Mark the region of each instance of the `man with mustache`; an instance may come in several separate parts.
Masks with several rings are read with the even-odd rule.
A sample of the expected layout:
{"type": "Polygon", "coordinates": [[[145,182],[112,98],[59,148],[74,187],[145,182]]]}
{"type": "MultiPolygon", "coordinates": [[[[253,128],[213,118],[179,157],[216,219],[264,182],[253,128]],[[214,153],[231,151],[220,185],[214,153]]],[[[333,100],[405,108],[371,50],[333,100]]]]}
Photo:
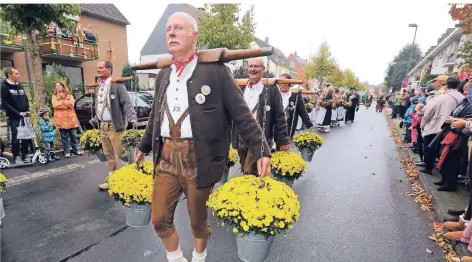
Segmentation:
{"type": "MultiPolygon", "coordinates": [[[[304,124],[311,132],[313,124],[310,120],[309,116],[306,110],[302,96],[300,93],[290,92],[290,84],[278,84],[279,91],[281,92],[283,107],[284,111],[286,115],[286,121],[290,138],[293,138],[298,122],[299,116],[304,124]]],[[[280,75],[279,79],[292,79],[291,75],[287,73],[280,75]]]]}
{"type": "Polygon", "coordinates": [[[161,69],[156,78],[154,101],[149,124],[135,154],[135,162],[143,161],[145,153],[153,152],[154,172],[155,176],[152,200],[152,223],[157,234],[161,239],[166,248],[168,262],[187,262],[179,246],[179,235],[173,223],[175,209],[182,193],[187,196],[187,206],[194,238],[194,246],[192,262],[205,262],[207,254],[207,240],[212,233],[208,220],[206,203],[214,185],[219,182],[227,165],[230,143],[231,121],[238,130],[250,150],[256,157],[261,178],[270,174],[270,148],[263,138],[263,134],[246,103],[243,94],[236,84],[228,68],[222,63],[199,63],[196,45],[199,37],[197,23],[191,15],[179,11],[169,17],[166,27],[166,41],[168,50],[173,56],[173,63],[171,67],[161,69]],[[265,148],[261,154],[261,144],[265,148]]]}
{"type": "MultiPolygon", "coordinates": [[[[284,151],[289,151],[289,140],[285,118],[285,113],[283,109],[281,94],[276,86],[267,86],[266,88],[262,82],[262,75],[265,69],[262,58],[251,58],[248,62],[249,83],[245,86],[241,87],[245,100],[253,115],[251,118],[255,118],[259,124],[261,128],[264,128],[266,141],[272,147],[274,142],[277,147],[284,151]]],[[[241,168],[244,174],[251,174],[255,175],[258,167],[256,161],[260,152],[256,155],[251,151],[249,151],[243,140],[239,136],[236,127],[233,131],[233,148],[237,148],[240,159],[241,168]]]]}

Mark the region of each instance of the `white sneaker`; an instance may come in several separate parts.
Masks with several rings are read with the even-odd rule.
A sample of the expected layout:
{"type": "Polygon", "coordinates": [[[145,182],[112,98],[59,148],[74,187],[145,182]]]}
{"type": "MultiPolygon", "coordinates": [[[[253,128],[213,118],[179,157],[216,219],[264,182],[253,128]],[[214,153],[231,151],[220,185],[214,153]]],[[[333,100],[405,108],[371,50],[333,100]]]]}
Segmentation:
{"type": "Polygon", "coordinates": [[[66,153],[65,156],[66,158],[70,158],[71,154],[70,156],[70,153],[66,153]]]}

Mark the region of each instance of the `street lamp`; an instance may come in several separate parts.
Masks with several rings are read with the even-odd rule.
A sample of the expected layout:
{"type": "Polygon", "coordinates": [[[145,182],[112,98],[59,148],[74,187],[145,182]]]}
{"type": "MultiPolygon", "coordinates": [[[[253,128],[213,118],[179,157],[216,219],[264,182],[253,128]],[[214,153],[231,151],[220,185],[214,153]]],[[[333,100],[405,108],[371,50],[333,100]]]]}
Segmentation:
{"type": "Polygon", "coordinates": [[[413,42],[410,53],[409,60],[408,59],[407,75],[408,75],[410,68],[410,63],[412,55],[414,48],[415,41],[418,25],[416,24],[409,24],[409,27],[413,27],[415,28],[414,39],[413,37],[413,42]]]}

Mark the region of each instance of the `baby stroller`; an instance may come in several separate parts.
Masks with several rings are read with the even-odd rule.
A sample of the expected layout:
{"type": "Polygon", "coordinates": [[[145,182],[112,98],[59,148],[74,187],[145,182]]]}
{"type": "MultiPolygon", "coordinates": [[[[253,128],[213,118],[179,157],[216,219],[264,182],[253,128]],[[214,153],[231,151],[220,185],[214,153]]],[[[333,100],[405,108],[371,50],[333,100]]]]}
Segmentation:
{"type": "MultiPolygon", "coordinates": [[[[32,165],[36,163],[37,160],[40,164],[45,164],[49,161],[48,160],[47,156],[43,153],[41,151],[38,146],[34,132],[35,131],[31,131],[34,133],[30,134],[29,135],[30,139],[32,139],[34,144],[34,151],[32,154],[28,154],[26,157],[26,162],[19,164],[11,164],[9,160],[8,159],[4,157],[0,157],[0,169],[2,168],[15,167],[21,166],[32,165]]],[[[30,126],[29,121],[29,112],[27,112],[25,116],[20,122],[20,129],[21,125],[27,126],[30,126]]],[[[19,135],[18,139],[21,140],[19,135]]],[[[3,154],[3,149],[2,152],[3,154]]]]}

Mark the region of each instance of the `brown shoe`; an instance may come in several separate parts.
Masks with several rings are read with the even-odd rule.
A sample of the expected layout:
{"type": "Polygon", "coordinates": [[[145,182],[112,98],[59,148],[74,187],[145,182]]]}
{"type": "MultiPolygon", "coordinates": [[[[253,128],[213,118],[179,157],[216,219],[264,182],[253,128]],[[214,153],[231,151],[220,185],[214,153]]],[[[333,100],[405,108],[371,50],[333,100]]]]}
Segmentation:
{"type": "Polygon", "coordinates": [[[472,262],[472,257],[470,256],[465,256],[461,258],[461,262],[472,262]]]}
{"type": "Polygon", "coordinates": [[[465,224],[463,220],[461,219],[459,219],[459,222],[446,222],[442,225],[446,228],[451,231],[462,231],[466,229],[465,224]]]}
{"type": "Polygon", "coordinates": [[[104,184],[100,184],[97,186],[101,189],[99,190],[108,190],[109,188],[109,184],[107,183],[102,183],[104,184]]]}
{"type": "Polygon", "coordinates": [[[463,232],[465,231],[456,231],[454,232],[449,232],[445,234],[444,233],[444,237],[452,240],[459,241],[460,241],[463,235],[463,232]]]}

